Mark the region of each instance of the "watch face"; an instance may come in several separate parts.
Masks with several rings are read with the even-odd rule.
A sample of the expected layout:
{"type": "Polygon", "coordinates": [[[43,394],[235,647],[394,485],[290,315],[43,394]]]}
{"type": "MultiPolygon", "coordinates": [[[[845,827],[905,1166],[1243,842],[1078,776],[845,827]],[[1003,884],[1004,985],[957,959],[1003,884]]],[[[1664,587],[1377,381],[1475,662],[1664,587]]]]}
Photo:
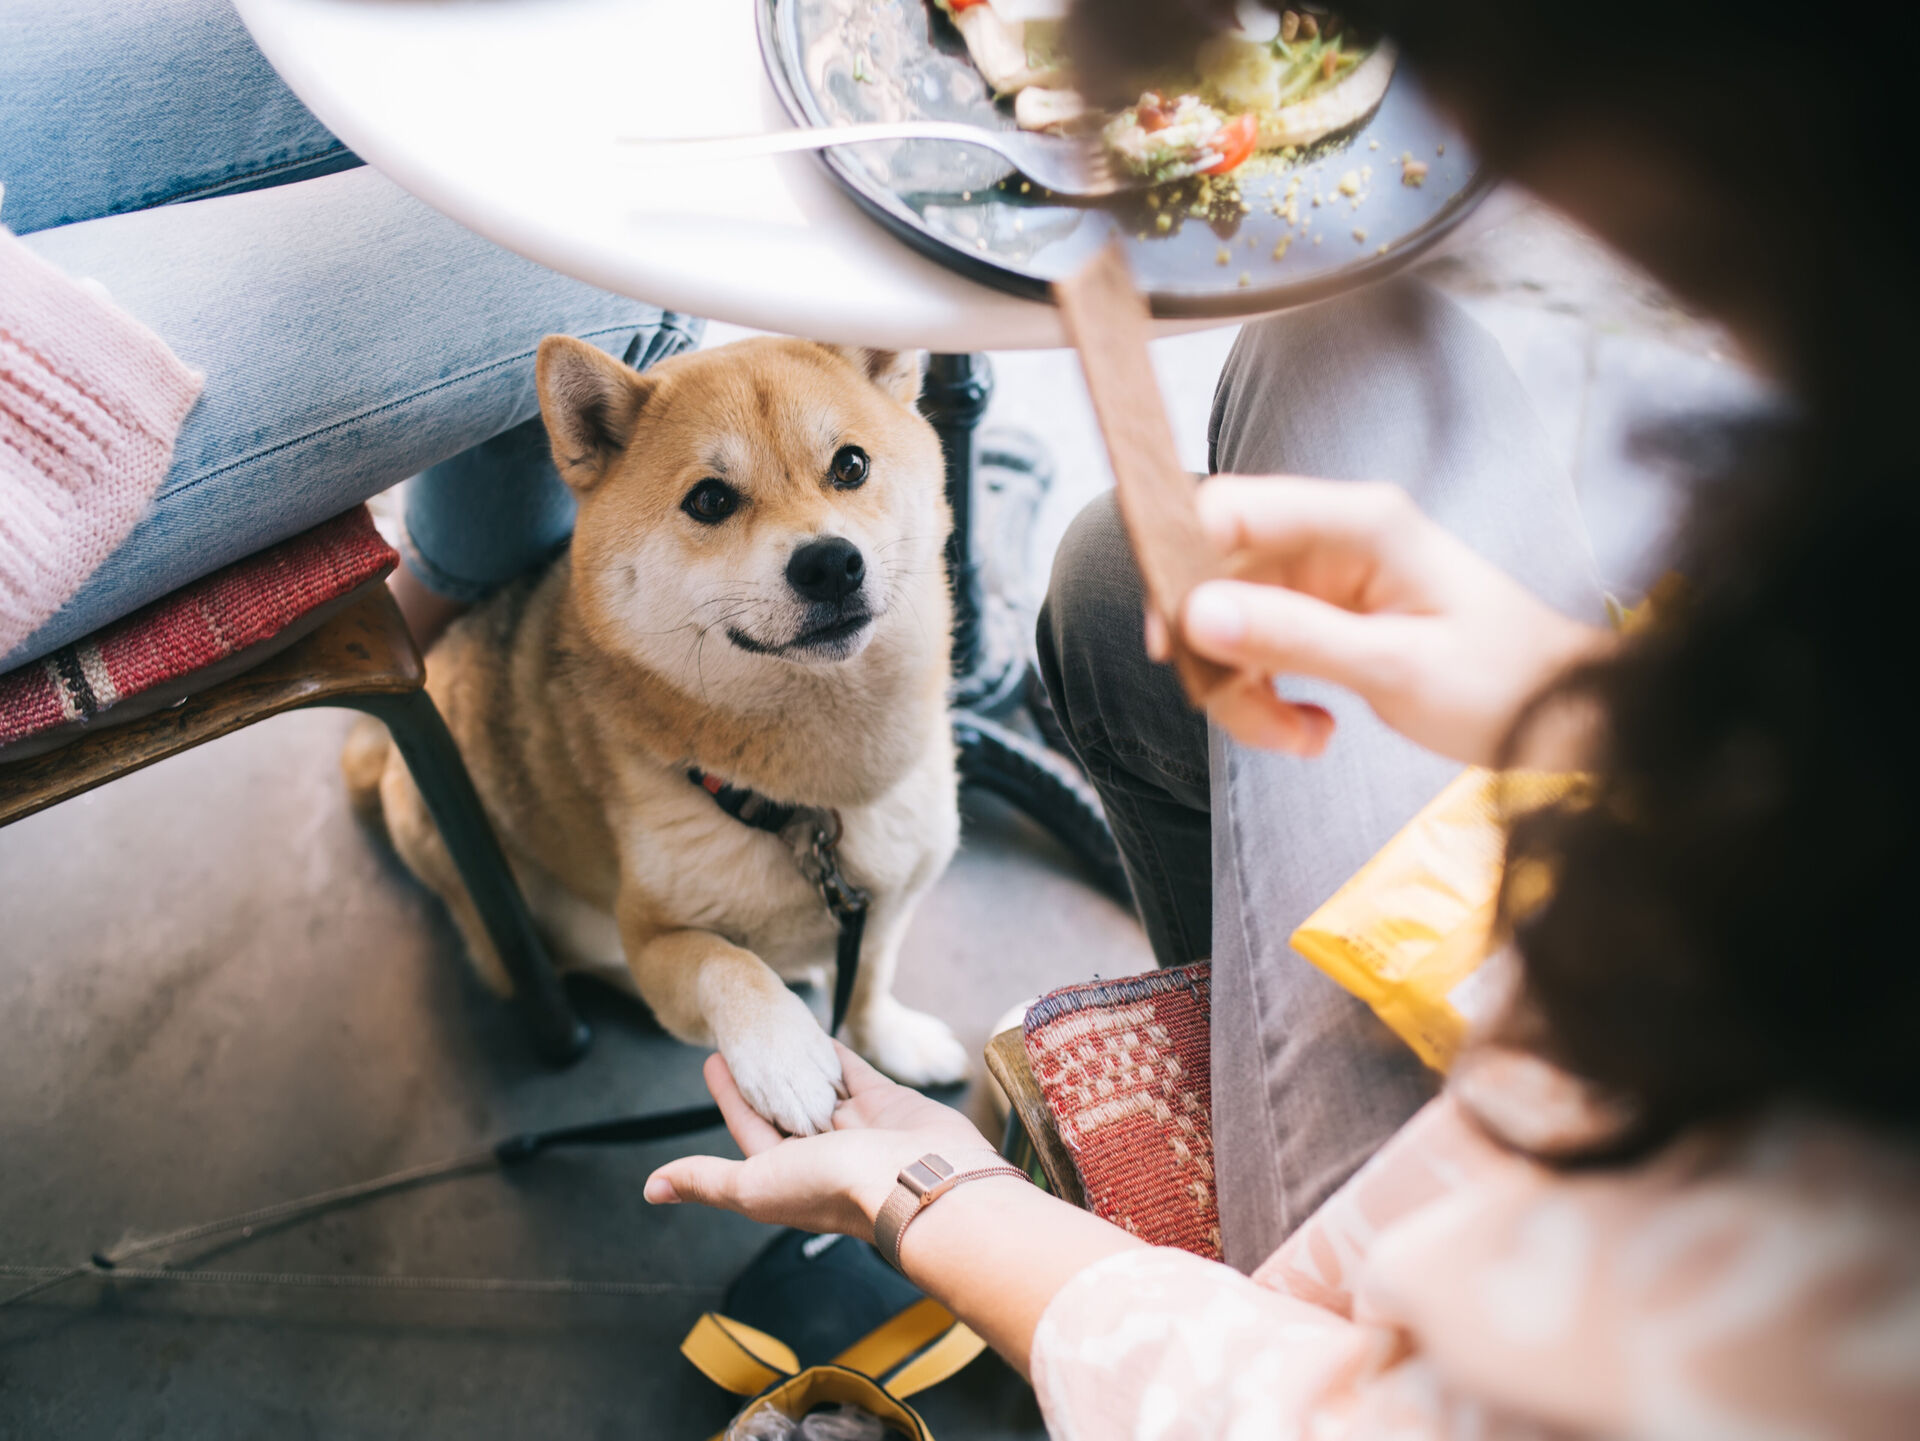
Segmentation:
{"type": "Polygon", "coordinates": [[[900,1173],[899,1182],[920,1197],[954,1173],[954,1167],[938,1154],[929,1153],[907,1167],[900,1173]]]}

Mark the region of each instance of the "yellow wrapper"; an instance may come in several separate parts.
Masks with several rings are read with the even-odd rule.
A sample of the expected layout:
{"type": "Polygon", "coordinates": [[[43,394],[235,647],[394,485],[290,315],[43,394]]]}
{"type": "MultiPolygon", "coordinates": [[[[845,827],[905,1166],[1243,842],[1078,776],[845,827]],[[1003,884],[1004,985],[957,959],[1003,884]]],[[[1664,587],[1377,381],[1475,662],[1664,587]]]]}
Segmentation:
{"type": "Polygon", "coordinates": [[[1291,936],[1292,947],[1365,1003],[1431,1067],[1446,1071],[1471,1026],[1486,1019],[1504,993],[1488,962],[1504,850],[1506,817],[1565,797],[1579,777],[1539,772],[1495,773],[1478,768],[1464,771],[1291,936]]]}

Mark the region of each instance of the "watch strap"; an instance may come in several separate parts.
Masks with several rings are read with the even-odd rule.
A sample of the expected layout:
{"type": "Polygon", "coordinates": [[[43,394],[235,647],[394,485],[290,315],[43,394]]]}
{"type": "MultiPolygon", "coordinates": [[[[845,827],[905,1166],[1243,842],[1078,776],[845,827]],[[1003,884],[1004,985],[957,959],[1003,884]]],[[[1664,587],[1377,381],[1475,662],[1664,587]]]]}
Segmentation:
{"type": "Polygon", "coordinates": [[[900,1245],[908,1225],[928,1206],[955,1187],[969,1181],[1001,1175],[1028,1180],[1027,1174],[995,1155],[988,1154],[952,1161],[937,1153],[928,1153],[901,1170],[895,1185],[875,1218],[874,1243],[881,1255],[895,1270],[901,1270],[900,1245]]]}

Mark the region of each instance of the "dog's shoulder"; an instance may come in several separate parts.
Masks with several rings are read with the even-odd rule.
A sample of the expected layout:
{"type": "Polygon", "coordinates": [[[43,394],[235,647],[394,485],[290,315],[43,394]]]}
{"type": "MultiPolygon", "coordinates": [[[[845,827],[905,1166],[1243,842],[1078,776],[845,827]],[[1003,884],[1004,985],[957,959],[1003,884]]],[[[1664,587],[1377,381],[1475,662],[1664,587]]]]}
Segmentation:
{"type": "Polygon", "coordinates": [[[428,658],[428,686],[499,829],[537,854],[568,838],[594,834],[594,797],[604,781],[597,772],[599,751],[587,734],[595,705],[580,693],[578,647],[565,638],[566,561],[564,556],[543,570],[511,582],[452,624],[428,658]]]}
{"type": "Polygon", "coordinates": [[[428,689],[464,745],[482,740],[472,729],[479,723],[495,728],[519,709],[518,698],[541,689],[558,654],[545,642],[554,622],[565,578],[556,565],[510,582],[452,622],[427,656],[428,689]]]}

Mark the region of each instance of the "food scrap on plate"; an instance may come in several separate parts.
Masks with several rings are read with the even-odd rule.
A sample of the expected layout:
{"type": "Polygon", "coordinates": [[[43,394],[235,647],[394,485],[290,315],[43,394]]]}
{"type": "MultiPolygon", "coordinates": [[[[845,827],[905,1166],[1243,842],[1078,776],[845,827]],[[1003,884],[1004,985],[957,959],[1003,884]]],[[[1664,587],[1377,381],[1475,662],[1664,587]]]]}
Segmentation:
{"type": "Polygon", "coordinates": [[[951,17],[968,45],[970,57],[997,94],[1012,99],[1015,121],[1025,129],[1096,134],[1113,161],[1134,176],[1156,184],[1199,175],[1225,175],[1257,154],[1301,148],[1358,124],[1378,106],[1393,75],[1392,48],[1359,33],[1326,7],[1301,5],[1278,12],[1253,3],[1240,6],[1237,28],[1205,41],[1187,64],[1172,67],[1133,104],[1115,113],[1093,109],[1075,89],[1062,41],[1065,0],[932,0],[951,17]]]}

